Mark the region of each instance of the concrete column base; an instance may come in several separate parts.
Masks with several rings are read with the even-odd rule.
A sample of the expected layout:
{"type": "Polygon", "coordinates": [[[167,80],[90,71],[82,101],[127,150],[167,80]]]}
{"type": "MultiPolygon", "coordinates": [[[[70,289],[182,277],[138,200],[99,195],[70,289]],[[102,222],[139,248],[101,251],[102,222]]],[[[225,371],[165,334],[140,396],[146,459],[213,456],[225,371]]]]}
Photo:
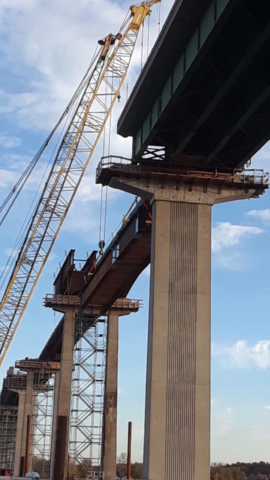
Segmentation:
{"type": "Polygon", "coordinates": [[[251,177],[235,172],[228,176],[218,172],[186,171],[180,168],[166,169],[166,162],[160,162],[160,170],[152,171],[151,167],[142,169],[140,165],[125,169],[115,164],[99,169],[98,174],[99,182],[150,200],[153,206],[152,220],[150,295],[146,388],[144,455],[143,480],[210,480],[210,364],[211,306],[211,209],[214,204],[257,197],[264,192],[267,186],[263,179],[257,180],[255,176],[251,177]]]}
{"type": "Polygon", "coordinates": [[[19,395],[18,418],[17,422],[16,445],[15,452],[14,471],[14,475],[18,476],[26,474],[25,467],[27,444],[27,420],[28,416],[32,417],[33,413],[33,400],[34,378],[34,372],[27,372],[26,391],[18,391],[19,395]]]}
{"type": "Polygon", "coordinates": [[[104,435],[103,458],[103,466],[104,480],[115,480],[116,476],[117,435],[117,399],[118,377],[118,337],[119,321],[118,314],[114,312],[111,312],[108,317],[107,347],[106,364],[106,379],[105,388],[104,411],[104,435]]]}
{"type": "Polygon", "coordinates": [[[59,390],[60,372],[55,372],[54,393],[53,413],[52,432],[51,447],[50,468],[50,476],[51,480],[53,478],[54,464],[55,459],[54,456],[56,442],[57,422],[57,402],[59,394],[59,390]]]}
{"type": "Polygon", "coordinates": [[[75,312],[72,310],[65,311],[62,345],[61,364],[57,404],[57,416],[54,414],[54,421],[56,421],[56,427],[54,425],[53,429],[56,429],[55,441],[54,443],[55,447],[52,460],[53,466],[53,480],[66,480],[68,471],[68,454],[69,432],[69,423],[70,411],[73,358],[74,337],[75,317],[75,312]]]}
{"type": "Polygon", "coordinates": [[[117,400],[118,378],[118,346],[119,324],[119,317],[128,315],[139,310],[140,301],[133,301],[126,299],[118,299],[113,306],[108,316],[107,348],[106,361],[106,373],[105,388],[104,411],[103,437],[102,454],[102,467],[104,480],[115,480],[116,476],[117,435],[117,400]]]}
{"type": "Polygon", "coordinates": [[[211,206],[163,201],[154,201],[152,214],[153,220],[151,262],[149,323],[146,392],[144,462],[144,480],[209,480],[210,476],[210,327],[211,289],[211,206]]]}
{"type": "Polygon", "coordinates": [[[14,476],[18,476],[20,475],[21,453],[21,448],[22,436],[24,419],[25,397],[25,391],[19,391],[18,394],[19,394],[18,415],[17,420],[16,441],[15,451],[14,470],[14,476]]]}

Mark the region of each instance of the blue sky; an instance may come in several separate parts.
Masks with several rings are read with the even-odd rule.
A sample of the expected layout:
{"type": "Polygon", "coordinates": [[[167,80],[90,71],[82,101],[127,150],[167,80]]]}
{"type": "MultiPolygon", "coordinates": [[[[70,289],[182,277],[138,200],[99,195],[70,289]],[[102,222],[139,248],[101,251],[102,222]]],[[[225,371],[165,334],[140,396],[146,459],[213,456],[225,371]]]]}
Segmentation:
{"type": "MultiPolygon", "coordinates": [[[[269,460],[270,412],[270,386],[269,381],[270,353],[269,303],[270,227],[270,192],[259,199],[215,206],[213,212],[212,295],[212,462],[269,460]]],[[[95,0],[82,0],[78,3],[71,0],[18,0],[14,2],[2,0],[0,6],[0,205],[20,174],[34,155],[61,114],[85,72],[96,46],[96,41],[111,31],[116,32],[124,19],[129,5],[129,1],[95,0]]],[[[76,248],[76,258],[86,258],[86,253],[96,249],[99,235],[100,187],[94,184],[95,168],[102,154],[102,144],[97,149],[23,319],[0,372],[1,379],[16,359],[38,355],[59,319],[53,312],[42,307],[42,300],[46,293],[51,293],[54,274],[70,248],[76,248]]],[[[143,299],[144,307],[140,313],[120,319],[119,393],[118,452],[126,451],[127,421],[133,420],[133,460],[142,460],[149,275],[148,270],[139,277],[129,297],[143,299]]],[[[0,275],[20,226],[51,153],[49,150],[29,182],[20,200],[1,229],[0,275]]],[[[109,205],[106,238],[115,230],[132,201],[132,197],[116,191],[109,191],[109,205]]],[[[125,85],[120,103],[116,105],[112,121],[111,153],[129,157],[131,145],[130,140],[118,137],[115,132],[117,119],[125,103],[126,91],[125,85]]],[[[140,70],[141,50],[139,41],[127,80],[129,93],[140,70]]],[[[270,170],[270,145],[263,148],[252,161],[252,167],[270,170]]],[[[157,8],[154,8],[151,20],[150,32],[151,42],[157,37],[157,8]]],[[[161,16],[163,22],[173,0],[163,0],[161,16]]],[[[144,59],[147,46],[144,40],[144,59]]]]}

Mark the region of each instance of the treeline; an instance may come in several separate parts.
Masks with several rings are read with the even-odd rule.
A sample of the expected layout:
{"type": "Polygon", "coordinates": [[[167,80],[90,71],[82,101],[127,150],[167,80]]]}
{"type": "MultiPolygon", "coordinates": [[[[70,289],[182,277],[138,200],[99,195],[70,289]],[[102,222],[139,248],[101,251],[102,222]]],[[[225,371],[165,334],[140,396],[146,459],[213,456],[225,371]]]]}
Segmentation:
{"type": "MultiPolygon", "coordinates": [[[[122,478],[126,478],[127,472],[127,457],[126,453],[121,453],[117,458],[116,472],[117,478],[122,479],[122,478]]],[[[139,480],[143,478],[143,464],[141,463],[136,462],[131,464],[131,476],[133,480],[139,480]]]]}
{"type": "Polygon", "coordinates": [[[238,462],[230,465],[228,464],[213,464],[211,468],[211,473],[210,480],[270,480],[270,463],[263,462],[259,462],[247,463],[238,462]]]}

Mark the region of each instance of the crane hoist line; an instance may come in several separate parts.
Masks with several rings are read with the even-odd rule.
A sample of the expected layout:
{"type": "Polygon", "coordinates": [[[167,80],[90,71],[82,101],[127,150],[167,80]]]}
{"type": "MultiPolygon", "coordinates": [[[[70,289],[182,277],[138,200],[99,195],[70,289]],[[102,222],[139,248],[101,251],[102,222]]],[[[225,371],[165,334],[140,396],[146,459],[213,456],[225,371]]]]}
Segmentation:
{"type": "Polygon", "coordinates": [[[0,365],[1,365],[16,331],[61,227],[95,149],[105,125],[125,79],[140,29],[146,17],[150,15],[152,6],[162,0],[150,0],[131,7],[129,16],[116,35],[110,34],[100,41],[101,48],[100,53],[94,65],[83,92],[61,142],[39,201],[32,218],[0,305],[0,365]]]}

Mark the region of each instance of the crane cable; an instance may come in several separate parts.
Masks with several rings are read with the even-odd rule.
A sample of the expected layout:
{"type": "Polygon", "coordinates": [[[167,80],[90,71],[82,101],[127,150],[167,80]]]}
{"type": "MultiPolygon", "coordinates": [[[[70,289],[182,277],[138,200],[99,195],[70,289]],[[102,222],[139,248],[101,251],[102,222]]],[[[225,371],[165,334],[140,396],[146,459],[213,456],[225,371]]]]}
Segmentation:
{"type": "MultiPolygon", "coordinates": [[[[90,112],[95,97],[91,97],[81,121],[79,109],[74,122],[79,118],[80,122],[71,139],[72,143],[68,145],[69,137],[63,139],[63,144],[55,160],[55,165],[60,164],[61,169],[56,169],[54,182],[51,186],[47,181],[39,203],[40,211],[37,209],[31,221],[28,233],[16,262],[15,270],[12,275],[1,304],[1,321],[3,325],[1,329],[1,338],[2,344],[0,352],[4,351],[0,361],[2,363],[29,301],[59,232],[72,201],[98,142],[101,132],[113,106],[125,78],[138,35],[138,31],[142,24],[143,20],[150,12],[145,8],[143,14],[139,17],[134,29],[132,22],[127,26],[127,30],[124,35],[125,42],[120,41],[119,52],[115,48],[117,62],[122,51],[128,53],[126,61],[123,61],[123,68],[121,72],[121,80],[117,90],[112,90],[112,97],[110,110],[104,112],[105,116],[100,128],[94,129],[95,139],[94,143],[89,142],[87,136],[84,141],[89,145],[89,154],[86,158],[82,155],[74,161],[75,157],[82,134],[84,123],[87,119],[87,115],[97,113],[101,115],[103,111],[90,112]],[[79,171],[80,175],[75,182],[70,181],[67,200],[62,194],[65,190],[66,184],[70,179],[75,170],[79,171]],[[60,156],[66,145],[68,149],[67,154],[60,156]],[[47,200],[43,208],[42,200],[47,200]],[[65,175],[60,183],[61,174],[65,175]],[[64,170],[67,164],[69,169],[64,170]],[[128,33],[131,28],[130,38],[128,33]],[[47,192],[49,197],[44,197],[47,192]],[[55,224],[49,224],[55,220],[55,224]]],[[[107,82],[106,73],[110,72],[109,68],[112,62],[112,73],[118,72],[113,64],[114,55],[108,59],[107,69],[102,73],[100,62],[99,66],[97,82],[101,75],[100,83],[96,83],[96,90],[107,82]]],[[[161,0],[152,0],[148,2],[150,6],[161,0]]],[[[98,101],[104,110],[104,102],[98,101]]],[[[78,152],[82,153],[85,149],[81,148],[78,152]]],[[[149,6],[143,3],[141,7],[149,6]]],[[[99,95],[104,95],[100,90],[99,95]]],[[[55,174],[53,169],[51,175],[55,174]]]]}
{"type": "Polygon", "coordinates": [[[158,5],[157,3],[158,13],[158,35],[160,34],[161,24],[161,3],[159,3],[158,5]]]}
{"type": "Polygon", "coordinates": [[[67,123],[75,108],[75,102],[74,102],[72,110],[70,110],[67,116],[60,135],[45,169],[39,184],[29,208],[24,221],[22,225],[13,247],[10,253],[6,264],[0,276],[0,281],[2,280],[0,287],[0,291],[1,291],[6,282],[8,276],[11,269],[13,268],[16,261],[16,257],[21,248],[26,231],[28,230],[32,215],[34,203],[44,180],[46,174],[54,156],[60,142],[62,135],[66,128],[67,123]]]}
{"type": "Polygon", "coordinates": [[[60,118],[53,129],[44,142],[34,157],[12,189],[0,207],[0,213],[4,210],[7,205],[14,195],[15,196],[6,211],[0,219],[0,228],[7,216],[33,171],[48,145],[50,141],[64,119],[68,114],[84,89],[88,79],[89,74],[94,63],[98,57],[100,48],[96,47],[96,50],[94,54],[93,58],[87,71],[74,94],[60,118]]]}
{"type": "MultiPolygon", "coordinates": [[[[23,223],[16,239],[13,247],[10,253],[6,264],[0,275],[0,292],[5,284],[10,271],[14,266],[16,262],[16,258],[21,249],[25,235],[29,227],[31,220],[33,212],[36,208],[35,201],[43,182],[49,167],[54,157],[57,150],[70,117],[73,116],[74,111],[76,108],[76,101],[74,101],[72,106],[70,101],[69,104],[70,108],[66,114],[66,118],[62,128],[61,132],[55,145],[52,153],[40,181],[27,213],[23,223]]],[[[76,92],[78,92],[83,83],[85,85],[86,74],[76,92]]],[[[94,58],[96,56],[94,53],[94,58]]],[[[76,96],[74,94],[73,98],[76,96]]],[[[62,115],[63,119],[65,117],[62,115]]]]}
{"type": "MultiPolygon", "coordinates": [[[[101,237],[102,232],[102,228],[103,208],[103,187],[101,184],[101,189],[100,206],[100,210],[99,229],[99,245],[102,239],[103,240],[105,240],[104,236],[103,239],[101,237]]],[[[106,133],[107,125],[105,125],[103,132],[103,147],[102,154],[103,158],[105,156],[106,144],[106,133]]],[[[105,86],[105,102],[104,102],[107,109],[107,83],[105,86]]]]}
{"type": "MultiPolygon", "coordinates": [[[[105,195],[105,202],[104,221],[104,232],[103,237],[104,239],[106,238],[106,234],[107,216],[108,196],[108,186],[106,186],[105,195]]],[[[109,122],[109,130],[108,149],[108,157],[110,154],[111,137],[112,121],[112,113],[111,111],[109,122]]]]}
{"type": "Polygon", "coordinates": [[[150,16],[148,16],[148,25],[147,40],[147,59],[149,55],[149,51],[150,37],[150,16]]]}
{"type": "Polygon", "coordinates": [[[143,57],[144,41],[144,24],[142,24],[141,35],[141,71],[143,67],[143,57]]]}

